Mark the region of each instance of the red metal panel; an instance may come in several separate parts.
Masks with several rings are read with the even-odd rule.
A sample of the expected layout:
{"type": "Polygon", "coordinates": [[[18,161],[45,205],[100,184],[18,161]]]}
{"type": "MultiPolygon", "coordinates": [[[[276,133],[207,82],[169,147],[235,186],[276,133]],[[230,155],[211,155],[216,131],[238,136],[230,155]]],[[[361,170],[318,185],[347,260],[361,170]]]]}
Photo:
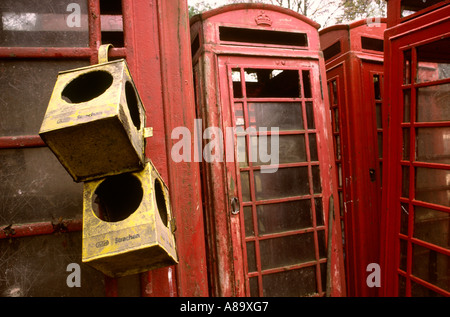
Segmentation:
{"type": "Polygon", "coordinates": [[[174,216],[177,224],[176,239],[180,263],[176,267],[164,268],[152,271],[142,276],[142,296],[208,296],[205,256],[199,172],[198,164],[194,162],[175,162],[169,157],[172,144],[171,135],[172,130],[177,127],[186,127],[193,131],[193,124],[195,117],[192,90],[192,70],[190,61],[187,11],[187,1],[161,1],[148,3],[148,1],[123,1],[124,21],[132,17],[132,24],[123,23],[126,36],[127,59],[146,108],[148,126],[153,127],[153,137],[147,139],[146,156],[150,157],[163,178],[168,184],[174,216]]]}

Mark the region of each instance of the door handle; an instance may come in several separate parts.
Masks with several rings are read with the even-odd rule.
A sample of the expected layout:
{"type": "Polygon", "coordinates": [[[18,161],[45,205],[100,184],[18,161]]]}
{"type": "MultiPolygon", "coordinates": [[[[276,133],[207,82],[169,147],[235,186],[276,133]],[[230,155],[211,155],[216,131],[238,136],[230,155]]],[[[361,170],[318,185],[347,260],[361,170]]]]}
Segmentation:
{"type": "Polygon", "coordinates": [[[371,168],[370,170],[369,168],[369,172],[370,180],[373,182],[376,180],[375,169],[371,168]]]}
{"type": "Polygon", "coordinates": [[[239,199],[236,197],[234,197],[230,199],[231,213],[234,215],[238,214],[240,212],[240,208],[239,199]]]}

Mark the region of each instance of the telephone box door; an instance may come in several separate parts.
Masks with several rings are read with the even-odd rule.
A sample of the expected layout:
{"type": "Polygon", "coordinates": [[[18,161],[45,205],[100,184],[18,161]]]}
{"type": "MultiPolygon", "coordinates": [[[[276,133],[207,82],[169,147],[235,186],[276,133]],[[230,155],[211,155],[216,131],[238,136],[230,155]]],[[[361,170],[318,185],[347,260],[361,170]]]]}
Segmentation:
{"type": "MultiPolygon", "coordinates": [[[[330,141],[326,134],[330,123],[325,109],[319,74],[319,61],[310,60],[280,59],[219,56],[218,58],[223,126],[234,128],[234,133],[224,133],[226,149],[228,188],[231,210],[231,237],[235,259],[236,280],[242,278],[245,282],[238,294],[249,296],[324,296],[327,285],[327,268],[328,214],[330,197],[333,193],[337,213],[338,203],[336,187],[332,187],[335,178],[330,141]],[[228,144],[232,144],[232,152],[227,152],[228,144]]],[[[332,270],[336,270],[338,259],[342,254],[339,225],[332,231],[333,241],[338,247],[331,258],[332,270]]],[[[340,294],[341,281],[334,280],[341,272],[333,272],[333,294],[340,294]]]]}

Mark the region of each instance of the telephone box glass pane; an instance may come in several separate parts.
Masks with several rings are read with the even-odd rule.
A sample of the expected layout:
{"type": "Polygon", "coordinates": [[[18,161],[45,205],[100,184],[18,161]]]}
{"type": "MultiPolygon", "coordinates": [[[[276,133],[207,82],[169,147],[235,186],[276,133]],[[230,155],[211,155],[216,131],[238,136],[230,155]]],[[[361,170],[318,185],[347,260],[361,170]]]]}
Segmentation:
{"type": "Polygon", "coordinates": [[[321,183],[320,170],[319,166],[312,166],[313,185],[313,189],[314,193],[321,193],[322,191],[321,183]]]}
{"type": "Polygon", "coordinates": [[[241,98],[243,97],[242,92],[241,78],[241,74],[240,69],[233,69],[232,72],[232,77],[233,93],[233,97],[236,98],[241,98]]]}
{"type": "Polygon", "coordinates": [[[439,287],[447,291],[450,291],[450,276],[449,272],[450,262],[450,257],[436,251],[414,244],[413,245],[413,257],[412,274],[417,277],[423,280],[439,287]]]}
{"type": "Polygon", "coordinates": [[[400,239],[400,261],[399,268],[404,271],[406,272],[407,270],[407,257],[408,253],[407,251],[408,247],[408,243],[406,240],[400,239]]]}
{"type": "Polygon", "coordinates": [[[446,38],[436,41],[417,47],[417,75],[416,82],[426,82],[450,78],[450,38],[446,38]]]}
{"type": "Polygon", "coordinates": [[[1,25],[0,30],[0,46],[7,47],[89,47],[88,10],[87,0],[72,0],[68,1],[48,0],[39,1],[38,5],[34,2],[23,0],[2,0],[0,4],[1,25]]]}
{"type": "Polygon", "coordinates": [[[49,60],[23,59],[21,60],[0,60],[0,136],[33,135],[37,135],[43,120],[56,80],[59,71],[77,68],[89,65],[89,61],[77,60],[49,60]]]}
{"type": "Polygon", "coordinates": [[[270,97],[285,98],[300,98],[300,87],[299,72],[296,70],[261,69],[249,69],[251,68],[245,70],[245,74],[246,96],[249,98],[266,98],[270,97]]]}
{"type": "Polygon", "coordinates": [[[302,200],[286,202],[274,204],[265,204],[257,206],[258,228],[259,234],[268,234],[277,233],[311,227],[313,226],[312,217],[311,202],[310,198],[305,200],[302,200]]]}
{"type": "Polygon", "coordinates": [[[317,293],[316,278],[316,266],[308,266],[308,267],[282,272],[263,275],[263,295],[267,297],[293,297],[313,295],[317,293]]]}
{"type": "Polygon", "coordinates": [[[317,198],[315,199],[314,200],[315,204],[316,220],[316,224],[317,226],[321,226],[324,225],[324,220],[323,209],[322,198],[317,198]]]}
{"type": "Polygon", "coordinates": [[[261,267],[263,270],[268,269],[287,266],[311,261],[315,261],[314,234],[310,231],[309,233],[299,234],[275,238],[265,239],[260,241],[261,263],[261,267]]]}
{"type": "Polygon", "coordinates": [[[308,171],[308,167],[279,168],[276,173],[263,173],[260,171],[254,171],[254,177],[256,197],[257,200],[273,199],[297,196],[308,195],[310,194],[308,171]]]}
{"type": "Polygon", "coordinates": [[[258,297],[259,295],[258,277],[251,277],[249,278],[250,292],[250,296],[253,297],[258,297]]]}
{"type": "Polygon", "coordinates": [[[305,102],[306,113],[307,117],[307,123],[308,129],[315,129],[314,112],[313,103],[311,102],[305,102]]]}
{"type": "Polygon", "coordinates": [[[409,89],[403,91],[403,122],[408,123],[410,122],[410,117],[411,99],[411,90],[409,89]]]}
{"type": "Polygon", "coordinates": [[[419,206],[414,206],[414,232],[413,236],[424,241],[449,249],[450,249],[450,213],[448,212],[439,211],[419,206]]]}
{"type": "Polygon", "coordinates": [[[420,122],[447,121],[450,121],[450,107],[447,106],[450,104],[450,84],[440,84],[442,85],[437,85],[418,88],[417,91],[417,121],[420,122]]]}
{"type": "Polygon", "coordinates": [[[252,161],[255,166],[271,164],[277,164],[276,157],[278,155],[278,163],[282,164],[286,163],[303,162],[307,160],[306,154],[305,135],[301,134],[302,135],[288,135],[266,136],[255,136],[251,137],[252,152],[252,161]]]}
{"type": "Polygon", "coordinates": [[[437,293],[430,289],[420,284],[411,281],[411,297],[444,297],[444,296],[438,293],[437,293]]]}
{"type": "Polygon", "coordinates": [[[442,0],[430,0],[426,1],[408,0],[401,0],[401,17],[406,17],[426,8],[436,4],[440,2],[442,2],[442,0]]]}
{"type": "Polygon", "coordinates": [[[244,136],[237,136],[237,159],[239,163],[240,167],[244,167],[248,166],[246,142],[246,137],[244,136]]]}
{"type": "Polygon", "coordinates": [[[408,50],[403,52],[404,59],[403,70],[403,83],[406,84],[410,84],[411,82],[411,50],[408,50]]]}
{"type": "Polygon", "coordinates": [[[101,272],[81,262],[82,244],[81,231],[60,234],[44,235],[11,239],[0,239],[1,260],[0,265],[0,296],[5,297],[15,296],[22,297],[94,297],[105,296],[104,276],[101,272]],[[80,265],[80,279],[81,287],[68,287],[67,282],[68,276],[71,272],[66,270],[69,263],[76,263],[80,265]]]}
{"type": "Polygon", "coordinates": [[[402,197],[404,197],[408,198],[409,197],[409,193],[410,175],[410,170],[409,166],[401,166],[402,170],[402,197]]]}
{"type": "Polygon", "coordinates": [[[257,271],[256,261],[255,250],[255,242],[253,241],[249,241],[251,242],[247,242],[246,246],[247,252],[247,259],[248,271],[251,272],[257,271]]]}
{"type": "Polygon", "coordinates": [[[402,159],[405,160],[409,160],[410,158],[410,129],[408,128],[404,128],[402,129],[403,139],[403,148],[402,153],[403,151],[402,159]]]}
{"type": "Polygon", "coordinates": [[[240,172],[241,186],[241,191],[243,203],[251,200],[250,191],[249,177],[249,173],[247,172],[240,172]]]}
{"type": "Polygon", "coordinates": [[[450,164],[450,127],[438,127],[434,128],[416,128],[416,160],[418,161],[435,163],[450,164]]]}
{"type": "Polygon", "coordinates": [[[400,233],[405,234],[403,235],[408,235],[408,225],[409,209],[409,205],[405,203],[401,203],[400,208],[401,209],[400,212],[401,215],[400,220],[400,233]]]}
{"type": "Polygon", "coordinates": [[[450,207],[450,170],[446,170],[429,168],[415,167],[416,175],[415,198],[418,200],[450,207]]]}
{"type": "Polygon", "coordinates": [[[243,206],[244,214],[245,232],[246,237],[253,236],[254,236],[253,217],[252,211],[252,207],[248,206],[244,207],[243,206]]]}
{"type": "Polygon", "coordinates": [[[304,130],[303,121],[301,103],[275,103],[271,102],[269,103],[248,103],[249,122],[249,126],[257,128],[265,128],[276,127],[281,131],[296,130],[304,130]]]}
{"type": "Polygon", "coordinates": [[[317,143],[316,134],[313,133],[311,134],[312,133],[308,134],[310,151],[310,160],[313,161],[317,161],[320,159],[318,158],[317,143]]]}
{"type": "Polygon", "coordinates": [[[57,221],[60,217],[72,219],[82,219],[82,184],[75,183],[48,148],[41,148],[11,149],[4,149],[0,151],[0,204],[2,212],[0,214],[0,225],[45,221],[57,221]]]}

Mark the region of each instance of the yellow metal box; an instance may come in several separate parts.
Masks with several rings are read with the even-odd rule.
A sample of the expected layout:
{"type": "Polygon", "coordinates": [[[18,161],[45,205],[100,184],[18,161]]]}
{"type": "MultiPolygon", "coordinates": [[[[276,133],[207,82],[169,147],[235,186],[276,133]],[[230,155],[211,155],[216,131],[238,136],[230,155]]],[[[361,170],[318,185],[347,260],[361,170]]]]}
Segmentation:
{"type": "Polygon", "coordinates": [[[59,72],[39,134],[76,182],[92,180],[110,175],[139,170],[144,167],[144,160],[145,140],[144,136],[145,126],[145,111],[128,68],[125,60],[123,59],[75,69],[59,72]]]}
{"type": "Polygon", "coordinates": [[[177,263],[175,240],[173,233],[173,225],[168,190],[163,181],[151,162],[147,162],[142,171],[111,176],[105,178],[84,183],[83,198],[83,221],[82,260],[112,278],[141,272],[160,267],[173,265],[177,263]]]}

